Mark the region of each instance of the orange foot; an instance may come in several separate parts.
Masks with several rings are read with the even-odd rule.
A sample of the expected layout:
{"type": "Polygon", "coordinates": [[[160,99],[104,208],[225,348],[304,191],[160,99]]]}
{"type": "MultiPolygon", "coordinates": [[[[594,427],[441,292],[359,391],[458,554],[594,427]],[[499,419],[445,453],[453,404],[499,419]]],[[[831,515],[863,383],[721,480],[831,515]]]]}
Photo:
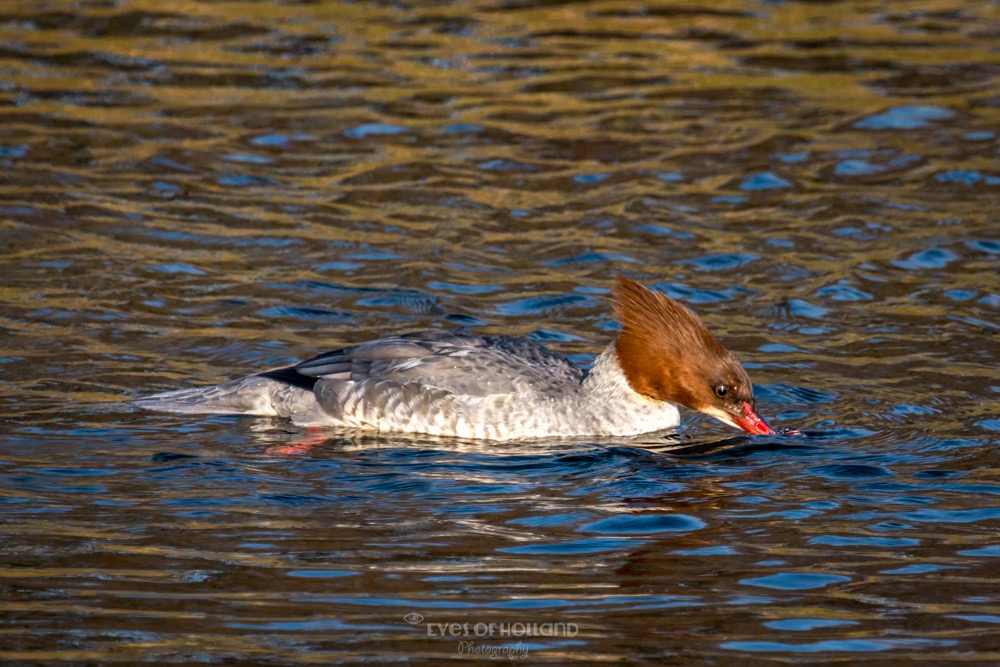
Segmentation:
{"type": "Polygon", "coordinates": [[[327,442],[329,438],[326,435],[323,429],[319,427],[307,427],[308,434],[306,438],[302,441],[286,445],[274,445],[269,447],[265,450],[265,454],[270,455],[299,455],[307,453],[313,448],[327,442]]]}

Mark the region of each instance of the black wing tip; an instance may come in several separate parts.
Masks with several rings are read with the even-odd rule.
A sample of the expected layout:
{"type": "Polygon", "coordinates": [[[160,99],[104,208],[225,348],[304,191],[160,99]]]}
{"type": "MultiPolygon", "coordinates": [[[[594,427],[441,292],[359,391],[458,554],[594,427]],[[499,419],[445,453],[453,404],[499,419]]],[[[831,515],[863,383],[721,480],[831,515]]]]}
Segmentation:
{"type": "Polygon", "coordinates": [[[271,379],[296,387],[311,391],[313,390],[318,378],[304,375],[298,372],[295,366],[287,367],[268,371],[258,374],[259,377],[263,377],[271,379]]]}

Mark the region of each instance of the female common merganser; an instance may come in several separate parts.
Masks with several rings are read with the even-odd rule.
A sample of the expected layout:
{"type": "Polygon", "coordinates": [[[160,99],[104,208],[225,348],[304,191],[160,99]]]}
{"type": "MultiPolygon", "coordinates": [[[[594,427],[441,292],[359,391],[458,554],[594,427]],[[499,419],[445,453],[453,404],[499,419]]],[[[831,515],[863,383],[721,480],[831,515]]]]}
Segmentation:
{"type": "Polygon", "coordinates": [[[680,424],[679,404],[756,435],[775,433],[757,413],[750,379],[739,361],[721,345],[692,311],[670,298],[619,275],[613,288],[613,305],[623,327],[617,339],[598,356],[589,372],[531,340],[508,336],[482,336],[450,331],[431,331],[386,338],[338,349],[298,364],[245,377],[225,385],[167,392],[136,400],[144,408],[181,413],[237,414],[288,417],[300,425],[329,426],[495,440],[577,436],[628,436],[670,429],[680,424]]]}

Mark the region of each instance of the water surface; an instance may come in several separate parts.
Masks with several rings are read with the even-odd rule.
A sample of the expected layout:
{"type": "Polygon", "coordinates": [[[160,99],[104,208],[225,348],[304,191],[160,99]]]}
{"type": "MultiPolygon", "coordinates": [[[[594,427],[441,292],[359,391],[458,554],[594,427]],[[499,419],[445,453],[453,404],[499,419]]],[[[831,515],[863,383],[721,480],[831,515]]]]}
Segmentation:
{"type": "Polygon", "coordinates": [[[0,11],[0,373],[0,660],[44,664],[413,662],[436,664],[515,659],[532,663],[619,660],[668,664],[822,661],[883,664],[914,660],[992,662],[1000,655],[1000,524],[998,360],[1000,153],[1000,14],[994,3],[685,2],[187,3],[121,2],[9,4],[0,11]],[[689,413],[677,439],[489,444],[403,436],[339,435],[299,456],[280,452],[310,435],[282,420],[159,415],[132,410],[129,396],[219,381],[381,335],[437,326],[530,335],[585,364],[617,330],[605,297],[614,274],[625,273],[688,303],[739,354],[757,384],[758,408],[775,427],[801,429],[804,436],[750,437],[689,413]]]}

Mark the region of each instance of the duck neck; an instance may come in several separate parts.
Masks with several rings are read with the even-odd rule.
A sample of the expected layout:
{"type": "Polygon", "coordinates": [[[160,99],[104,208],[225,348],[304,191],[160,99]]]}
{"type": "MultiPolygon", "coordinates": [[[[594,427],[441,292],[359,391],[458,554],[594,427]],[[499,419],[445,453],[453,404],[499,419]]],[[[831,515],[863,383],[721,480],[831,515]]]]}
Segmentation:
{"type": "Polygon", "coordinates": [[[605,349],[595,360],[590,370],[583,381],[583,388],[585,392],[602,400],[612,399],[633,401],[638,400],[647,400],[634,391],[629,384],[619,360],[615,343],[611,343],[605,349]]]}
{"type": "Polygon", "coordinates": [[[598,356],[580,388],[586,404],[586,414],[595,421],[592,427],[594,432],[615,435],[632,435],[676,427],[680,420],[677,407],[668,402],[654,400],[638,393],[632,389],[620,364],[614,342],[598,356]]]}

